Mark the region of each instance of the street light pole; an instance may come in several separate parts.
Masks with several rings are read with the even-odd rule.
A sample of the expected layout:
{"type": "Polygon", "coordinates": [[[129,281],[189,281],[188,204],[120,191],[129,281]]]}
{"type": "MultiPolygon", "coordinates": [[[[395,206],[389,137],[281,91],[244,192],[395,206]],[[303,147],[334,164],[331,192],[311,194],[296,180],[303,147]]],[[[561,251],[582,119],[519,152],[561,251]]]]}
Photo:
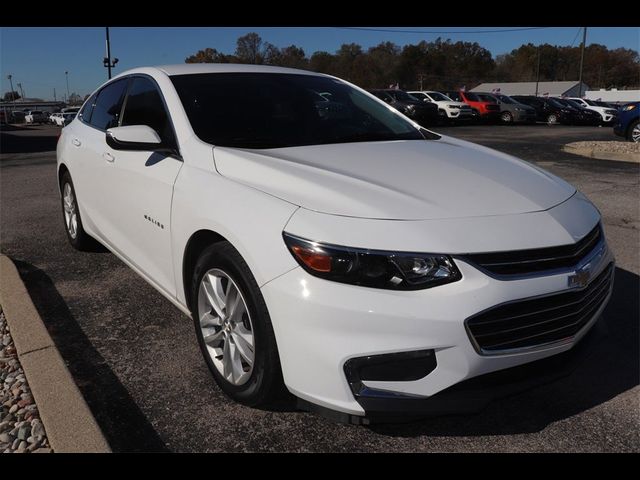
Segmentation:
{"type": "Polygon", "coordinates": [[[13,87],[12,80],[12,75],[10,74],[6,76],[10,82],[11,90],[11,100],[14,101],[15,101],[15,99],[13,87]]]}
{"type": "Polygon", "coordinates": [[[541,57],[540,44],[538,47],[537,65],[536,76],[536,85],[535,94],[536,98],[538,96],[539,84],[540,61],[541,57]]]}
{"type": "Polygon", "coordinates": [[[106,55],[103,60],[103,64],[108,70],[108,79],[111,79],[112,75],[112,70],[118,62],[119,60],[118,58],[114,58],[113,61],[111,60],[110,37],[109,31],[109,27],[105,27],[106,31],[106,55]]]}
{"type": "Polygon", "coordinates": [[[585,48],[586,41],[587,27],[582,27],[584,28],[583,33],[583,38],[581,48],[581,56],[579,74],[579,88],[578,97],[582,98],[582,86],[583,68],[585,48]]]}
{"type": "Polygon", "coordinates": [[[67,94],[67,102],[70,96],[69,88],[68,75],[69,72],[67,71],[65,71],[66,80],[67,94]]]}
{"type": "Polygon", "coordinates": [[[22,87],[22,85],[21,83],[17,83],[18,89],[19,87],[20,93],[22,98],[25,99],[25,96],[24,91],[22,87]]]}

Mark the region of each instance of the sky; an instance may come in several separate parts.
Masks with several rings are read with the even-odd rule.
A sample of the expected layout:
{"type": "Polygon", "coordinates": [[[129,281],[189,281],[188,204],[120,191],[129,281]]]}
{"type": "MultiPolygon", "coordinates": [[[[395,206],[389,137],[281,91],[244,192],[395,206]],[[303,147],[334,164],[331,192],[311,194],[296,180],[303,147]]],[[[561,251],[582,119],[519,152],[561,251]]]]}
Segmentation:
{"type": "MultiPolygon", "coordinates": [[[[580,27],[552,27],[532,30],[508,32],[502,31],[519,27],[359,27],[354,29],[334,27],[249,27],[176,28],[144,27],[110,27],[112,57],[120,58],[113,75],[134,67],[185,62],[185,58],[201,49],[209,47],[228,54],[233,53],[237,38],[249,32],[256,32],[265,40],[281,48],[293,44],[303,48],[308,56],[319,49],[333,53],[344,43],[358,43],[365,49],[384,41],[390,41],[399,45],[414,44],[422,40],[432,41],[439,37],[475,42],[488,49],[495,56],[509,52],[524,43],[579,46],[582,35],[580,27]],[[456,33],[404,33],[397,30],[418,30],[422,32],[451,31],[456,33]],[[463,33],[471,30],[501,30],[501,33],[463,33]],[[387,29],[392,31],[363,30],[363,28],[387,29]]],[[[26,97],[53,99],[55,87],[57,100],[67,93],[67,78],[70,92],[84,95],[93,91],[107,79],[107,69],[102,65],[105,54],[105,29],[100,27],[4,28],[0,29],[0,92],[3,94],[11,89],[7,75],[12,75],[14,90],[19,91],[17,84],[21,84],[26,97]]],[[[618,27],[587,27],[587,43],[601,43],[612,49],[622,47],[640,50],[640,28],[618,27]]]]}

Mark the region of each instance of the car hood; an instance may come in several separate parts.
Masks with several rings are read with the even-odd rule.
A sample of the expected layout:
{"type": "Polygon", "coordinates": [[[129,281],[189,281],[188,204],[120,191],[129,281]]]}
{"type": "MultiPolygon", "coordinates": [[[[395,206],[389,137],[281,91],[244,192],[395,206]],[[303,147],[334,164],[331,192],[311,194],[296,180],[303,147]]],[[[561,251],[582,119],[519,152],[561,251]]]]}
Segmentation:
{"type": "Polygon", "coordinates": [[[575,193],[575,189],[564,181],[530,164],[505,154],[471,143],[443,136],[440,140],[415,140],[335,144],[262,150],[213,147],[215,166],[220,175],[308,209],[329,214],[366,218],[405,220],[471,217],[516,214],[546,210],[566,200],[575,193]]]}

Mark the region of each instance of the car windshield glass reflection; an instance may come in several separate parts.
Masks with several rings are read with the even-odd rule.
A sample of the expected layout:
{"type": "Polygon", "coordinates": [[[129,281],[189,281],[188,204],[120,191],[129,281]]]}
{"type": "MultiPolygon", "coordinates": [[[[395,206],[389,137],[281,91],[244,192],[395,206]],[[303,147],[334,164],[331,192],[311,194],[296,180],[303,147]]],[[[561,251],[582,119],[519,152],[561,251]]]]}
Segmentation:
{"type": "Polygon", "coordinates": [[[196,135],[205,142],[220,146],[261,149],[338,143],[395,140],[424,140],[425,136],[410,122],[362,92],[337,79],[309,75],[269,73],[217,73],[211,74],[176,75],[171,77],[196,135]]]}

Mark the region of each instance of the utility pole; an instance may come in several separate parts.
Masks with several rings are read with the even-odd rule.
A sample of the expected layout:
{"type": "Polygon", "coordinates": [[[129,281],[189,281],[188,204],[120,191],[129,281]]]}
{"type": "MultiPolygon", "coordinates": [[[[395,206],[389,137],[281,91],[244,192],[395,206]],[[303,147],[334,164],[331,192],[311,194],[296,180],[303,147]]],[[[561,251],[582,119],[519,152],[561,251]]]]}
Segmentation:
{"type": "Polygon", "coordinates": [[[69,99],[70,95],[69,89],[68,74],[70,72],[66,71],[65,72],[66,80],[67,94],[66,98],[69,99]]]}
{"type": "Polygon", "coordinates": [[[103,60],[103,64],[108,70],[108,79],[111,79],[112,75],[111,69],[115,67],[119,60],[118,58],[114,58],[112,62],[111,58],[110,39],[109,31],[109,27],[106,27],[106,56],[103,60]]]}
{"type": "Polygon", "coordinates": [[[10,74],[6,76],[10,82],[11,92],[11,100],[14,101],[15,101],[14,91],[13,88],[12,79],[12,75],[10,74]]]}
{"type": "Polygon", "coordinates": [[[541,50],[541,46],[539,45],[537,50],[538,56],[537,54],[537,59],[536,80],[536,85],[535,94],[536,98],[538,96],[539,86],[539,76],[540,70],[541,50]]]}
{"type": "Polygon", "coordinates": [[[18,88],[19,88],[22,99],[25,99],[25,96],[24,91],[22,87],[22,85],[21,83],[17,83],[18,88]]]}
{"type": "Polygon", "coordinates": [[[578,97],[582,98],[582,84],[583,70],[584,58],[586,39],[587,31],[587,27],[583,27],[583,38],[581,48],[581,56],[579,74],[579,88],[578,97]]]}

